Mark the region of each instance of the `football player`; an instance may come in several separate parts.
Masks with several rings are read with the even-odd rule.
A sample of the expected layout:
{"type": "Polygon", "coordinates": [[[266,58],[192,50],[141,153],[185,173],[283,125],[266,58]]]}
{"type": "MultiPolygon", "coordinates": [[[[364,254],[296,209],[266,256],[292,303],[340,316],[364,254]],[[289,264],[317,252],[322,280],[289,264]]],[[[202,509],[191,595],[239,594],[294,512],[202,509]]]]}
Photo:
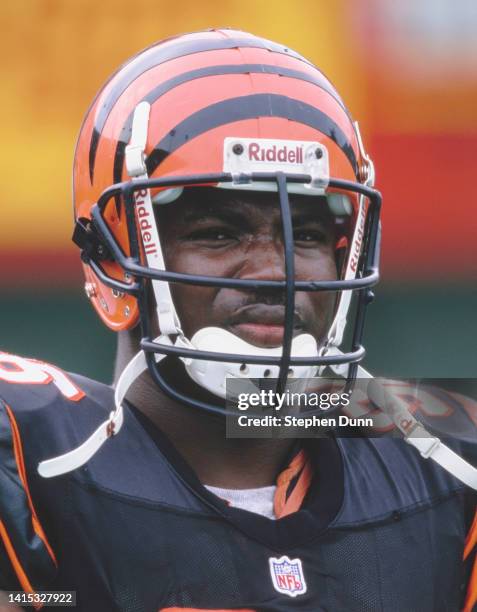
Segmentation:
{"type": "Polygon", "coordinates": [[[286,438],[234,439],[225,437],[226,379],[272,378],[283,391],[288,381],[339,374],[350,388],[357,376],[369,376],[360,366],[365,311],[378,276],[380,194],[373,189],[374,171],[355,124],[333,85],[314,65],[287,47],[244,32],[215,30],[174,37],[153,45],[122,66],[98,93],[81,127],[74,163],[75,243],[80,247],[88,297],[104,323],[119,335],[114,388],[36,361],[2,353],[0,361],[0,588],[32,594],[44,591],[75,591],[78,610],[144,612],[189,610],[300,611],[407,611],[472,610],[477,598],[477,579],[470,576],[477,537],[477,526],[472,521],[475,503],[463,482],[474,476],[451,450],[445,451],[436,437],[415,449],[399,438],[349,438],[333,435],[305,441],[286,438]],[[456,467],[457,476],[420,456],[419,452],[456,467]],[[353,292],[357,296],[354,316],[348,316],[353,292]]]}

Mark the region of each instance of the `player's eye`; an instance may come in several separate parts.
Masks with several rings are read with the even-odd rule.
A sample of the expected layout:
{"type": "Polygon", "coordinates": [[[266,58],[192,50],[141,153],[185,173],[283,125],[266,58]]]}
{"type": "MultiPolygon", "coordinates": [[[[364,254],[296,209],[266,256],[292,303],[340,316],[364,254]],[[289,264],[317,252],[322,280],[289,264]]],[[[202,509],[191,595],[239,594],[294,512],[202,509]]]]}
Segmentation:
{"type": "Polygon", "coordinates": [[[191,232],[188,236],[188,240],[209,243],[217,243],[221,244],[236,239],[233,231],[222,227],[209,227],[207,228],[202,228],[191,232]]]}
{"type": "Polygon", "coordinates": [[[321,244],[326,243],[327,237],[325,233],[321,230],[315,229],[300,228],[294,230],[294,239],[295,243],[306,246],[313,246],[317,244],[321,244]]]}

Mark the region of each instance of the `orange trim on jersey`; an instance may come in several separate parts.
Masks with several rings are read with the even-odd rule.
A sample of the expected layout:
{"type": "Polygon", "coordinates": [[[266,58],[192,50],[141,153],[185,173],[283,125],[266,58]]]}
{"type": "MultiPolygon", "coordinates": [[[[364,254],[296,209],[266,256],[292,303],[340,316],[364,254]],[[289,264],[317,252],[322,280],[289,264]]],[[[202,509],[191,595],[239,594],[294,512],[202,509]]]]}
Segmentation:
{"type": "MultiPolygon", "coordinates": [[[[0,535],[13,568],[18,579],[21,587],[24,592],[34,594],[35,592],[19,560],[16,553],[3,522],[0,519],[0,535]]],[[[33,605],[38,611],[44,604],[33,605]]]]}
{"type": "Polygon", "coordinates": [[[477,559],[475,560],[468,586],[467,594],[462,612],[472,612],[477,601],[477,559]]]}
{"type": "Polygon", "coordinates": [[[277,486],[274,499],[274,512],[277,519],[298,511],[309,488],[312,479],[313,473],[310,461],[306,456],[305,451],[302,449],[293,459],[290,464],[284,471],[279,474],[276,484],[277,486]],[[288,490],[291,480],[300,474],[291,494],[287,497],[288,490]]]}
{"type": "Polygon", "coordinates": [[[28,485],[19,430],[13,413],[9,406],[5,404],[8,417],[10,421],[13,437],[13,446],[15,459],[20,478],[25,492],[32,517],[32,523],[35,533],[43,542],[53,562],[57,565],[57,561],[54,553],[47,539],[36,513],[31,497],[28,485]]]}
{"type": "Polygon", "coordinates": [[[477,543],[477,509],[474,516],[473,522],[466,537],[465,543],[464,554],[464,560],[466,560],[469,555],[476,545],[477,543]]]}
{"type": "MultiPolygon", "coordinates": [[[[477,601],[477,559],[476,557],[473,567],[468,587],[465,603],[462,612],[472,612],[472,610],[477,601]]],[[[463,559],[466,560],[474,548],[477,544],[477,510],[476,512],[472,524],[466,538],[463,559]]]]}

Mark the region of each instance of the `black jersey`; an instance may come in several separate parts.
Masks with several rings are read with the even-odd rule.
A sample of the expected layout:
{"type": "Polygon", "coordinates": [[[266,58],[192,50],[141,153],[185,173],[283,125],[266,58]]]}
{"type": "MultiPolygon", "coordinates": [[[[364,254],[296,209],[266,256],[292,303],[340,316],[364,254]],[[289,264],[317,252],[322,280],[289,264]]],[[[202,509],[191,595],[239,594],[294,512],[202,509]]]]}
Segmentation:
{"type": "Polygon", "coordinates": [[[9,360],[0,371],[0,409],[0,590],[76,590],[77,609],[89,612],[123,611],[127,612],[229,610],[281,612],[300,610],[310,612],[453,612],[462,609],[474,552],[463,562],[465,541],[472,517],[466,510],[464,486],[434,463],[423,461],[414,449],[396,438],[328,438],[306,442],[306,451],[313,466],[313,479],[300,510],[276,521],[231,507],[208,491],[161,432],[134,408],[126,406],[123,428],[85,466],[61,477],[42,479],[37,472],[38,463],[80,445],[114,408],[112,388],[76,375],[66,377],[60,370],[34,362],[9,360]]]}

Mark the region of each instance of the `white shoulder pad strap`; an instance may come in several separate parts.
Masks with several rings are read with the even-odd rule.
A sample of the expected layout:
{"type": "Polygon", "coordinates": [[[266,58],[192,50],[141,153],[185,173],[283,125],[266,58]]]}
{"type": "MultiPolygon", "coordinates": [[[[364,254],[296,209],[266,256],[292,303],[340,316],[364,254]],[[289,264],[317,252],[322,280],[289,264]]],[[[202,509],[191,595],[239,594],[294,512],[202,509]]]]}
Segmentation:
{"type": "Polygon", "coordinates": [[[439,438],[430,434],[418,420],[411,413],[402,399],[387,392],[383,385],[376,378],[369,382],[367,389],[368,395],[372,402],[388,415],[402,434],[406,442],[418,450],[423,458],[431,458],[443,468],[466,485],[477,490],[477,469],[444,444],[439,438]]]}
{"type": "Polygon", "coordinates": [[[431,458],[441,466],[469,487],[477,490],[477,469],[447,446],[441,442],[439,438],[433,436],[419,424],[413,431],[411,435],[405,438],[406,442],[415,447],[424,458],[431,458]]]}

